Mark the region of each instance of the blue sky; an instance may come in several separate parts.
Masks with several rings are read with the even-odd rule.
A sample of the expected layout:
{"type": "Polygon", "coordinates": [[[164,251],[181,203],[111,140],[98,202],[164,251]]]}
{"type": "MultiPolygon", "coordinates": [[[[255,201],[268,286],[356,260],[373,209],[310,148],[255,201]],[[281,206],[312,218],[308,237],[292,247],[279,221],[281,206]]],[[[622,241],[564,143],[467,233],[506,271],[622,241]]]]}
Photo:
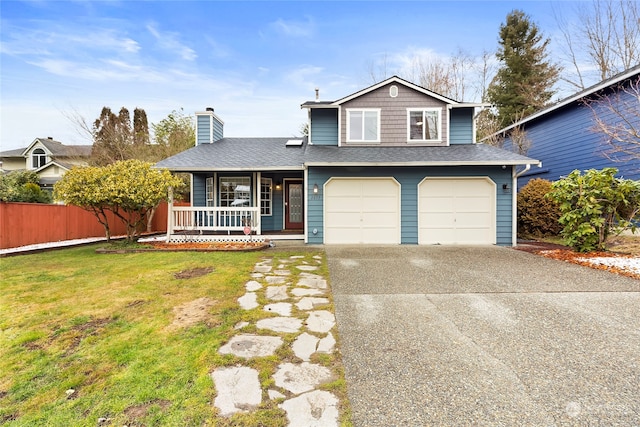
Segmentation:
{"type": "Polygon", "coordinates": [[[226,136],[295,136],[307,115],[299,105],[314,98],[314,88],[319,87],[322,100],[335,100],[373,83],[370,71],[385,61],[388,75],[405,72],[415,59],[445,58],[461,49],[474,56],[497,48],[499,26],[510,11],[517,8],[525,11],[549,38],[558,39],[554,10],[569,17],[577,2],[511,1],[312,2],[184,1],[4,1],[0,1],[0,150],[24,147],[38,137],[50,136],[67,144],[91,144],[69,117],[80,116],[90,123],[97,118],[103,105],[118,111],[121,107],[146,109],[150,122],[157,122],[179,108],[190,115],[211,105],[224,121],[226,136]]]}

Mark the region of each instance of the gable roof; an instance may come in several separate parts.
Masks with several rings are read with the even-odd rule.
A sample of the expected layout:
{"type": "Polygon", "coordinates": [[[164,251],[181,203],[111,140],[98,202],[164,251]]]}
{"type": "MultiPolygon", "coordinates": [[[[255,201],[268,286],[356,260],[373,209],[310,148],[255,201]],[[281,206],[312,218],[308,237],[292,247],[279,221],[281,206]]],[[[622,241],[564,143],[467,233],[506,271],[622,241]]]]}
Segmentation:
{"type": "Polygon", "coordinates": [[[492,105],[489,103],[469,103],[459,102],[447,97],[415,84],[396,76],[393,76],[389,78],[358,91],[352,94],[334,101],[308,101],[302,104],[300,108],[337,108],[342,104],[392,83],[399,84],[431,97],[439,100],[447,104],[450,108],[465,107],[487,107],[492,105]]]}
{"type": "Polygon", "coordinates": [[[514,128],[535,120],[546,115],[563,108],[575,102],[577,102],[598,92],[613,86],[627,80],[640,75],[640,64],[635,66],[616,75],[602,81],[594,85],[564,99],[548,107],[542,109],[511,125],[500,130],[492,135],[497,135],[505,133],[514,128]]]}
{"type": "Polygon", "coordinates": [[[286,142],[292,138],[224,138],[214,143],[201,144],[159,162],[154,166],[180,172],[215,171],[255,171],[278,170],[302,170],[309,166],[416,166],[513,165],[540,164],[537,160],[484,144],[473,144],[453,145],[445,147],[422,146],[404,147],[345,147],[308,145],[305,137],[301,146],[286,146],[286,142]]]}
{"type": "Polygon", "coordinates": [[[28,146],[20,151],[23,158],[25,157],[30,150],[38,143],[45,147],[45,148],[52,157],[88,157],[91,155],[92,145],[66,145],[50,138],[37,138],[28,146]]]}

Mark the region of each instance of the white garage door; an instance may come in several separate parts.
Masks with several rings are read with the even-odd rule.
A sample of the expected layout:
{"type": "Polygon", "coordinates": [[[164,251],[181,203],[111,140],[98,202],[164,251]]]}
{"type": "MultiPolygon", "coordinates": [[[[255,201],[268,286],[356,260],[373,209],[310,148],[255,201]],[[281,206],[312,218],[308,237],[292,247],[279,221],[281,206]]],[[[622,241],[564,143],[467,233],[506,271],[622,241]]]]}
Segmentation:
{"type": "Polygon", "coordinates": [[[495,198],[496,190],[495,183],[488,178],[427,178],[420,183],[418,188],[419,200],[419,244],[495,244],[496,240],[495,226],[496,222],[496,202],[495,198]]]}
{"type": "Polygon", "coordinates": [[[324,244],[400,244],[400,185],[394,178],[360,178],[356,179],[340,178],[333,178],[325,184],[324,195],[324,244]]]}

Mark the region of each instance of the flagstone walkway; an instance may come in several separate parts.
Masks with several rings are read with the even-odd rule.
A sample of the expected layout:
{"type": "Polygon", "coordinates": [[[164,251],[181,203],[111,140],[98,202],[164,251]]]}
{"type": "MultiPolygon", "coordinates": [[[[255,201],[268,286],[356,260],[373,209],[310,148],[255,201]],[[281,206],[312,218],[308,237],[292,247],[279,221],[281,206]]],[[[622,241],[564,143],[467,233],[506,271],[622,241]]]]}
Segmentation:
{"type": "Polygon", "coordinates": [[[290,360],[280,364],[273,376],[273,385],[264,391],[261,387],[258,371],[247,362],[231,367],[218,368],[211,374],[218,392],[214,404],[219,410],[221,416],[228,417],[239,412],[250,412],[257,409],[265,399],[275,400],[286,413],[290,426],[338,426],[339,400],[333,393],[317,388],[321,385],[335,380],[338,376],[332,369],[312,362],[312,356],[317,353],[333,354],[336,342],[332,331],[335,326],[335,316],[329,309],[328,286],[325,278],[315,273],[323,258],[317,255],[307,261],[304,256],[292,256],[287,259],[264,259],[255,265],[251,280],[245,284],[246,293],[237,300],[243,310],[258,310],[265,315],[253,325],[245,321],[235,326],[239,333],[219,349],[220,354],[232,354],[247,361],[253,358],[273,356],[286,342],[291,342],[291,350],[295,356],[294,364],[290,360]],[[289,334],[293,334],[295,338],[289,340],[289,334]]]}

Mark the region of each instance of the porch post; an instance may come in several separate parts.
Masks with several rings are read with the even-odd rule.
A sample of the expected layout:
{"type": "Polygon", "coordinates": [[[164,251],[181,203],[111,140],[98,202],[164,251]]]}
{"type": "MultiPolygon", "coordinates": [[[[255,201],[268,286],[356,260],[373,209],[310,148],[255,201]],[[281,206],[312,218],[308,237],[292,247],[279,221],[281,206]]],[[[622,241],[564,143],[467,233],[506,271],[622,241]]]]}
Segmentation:
{"type": "Polygon", "coordinates": [[[173,227],[173,187],[169,187],[168,191],[167,210],[167,234],[166,241],[169,242],[173,227]]]}
{"type": "Polygon", "coordinates": [[[256,188],[256,204],[258,212],[257,211],[256,226],[256,234],[261,236],[261,172],[256,172],[256,179],[257,183],[256,188]]]}

